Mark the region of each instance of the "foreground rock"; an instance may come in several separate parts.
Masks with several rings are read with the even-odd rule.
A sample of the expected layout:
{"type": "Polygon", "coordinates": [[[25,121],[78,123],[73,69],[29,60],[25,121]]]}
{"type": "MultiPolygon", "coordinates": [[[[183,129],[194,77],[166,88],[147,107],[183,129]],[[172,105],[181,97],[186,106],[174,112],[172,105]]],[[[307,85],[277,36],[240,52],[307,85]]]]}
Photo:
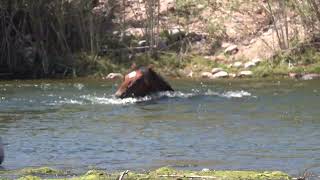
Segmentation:
{"type": "Polygon", "coordinates": [[[37,180],[46,179],[46,177],[52,177],[53,174],[56,179],[70,179],[75,180],[92,179],[101,179],[108,180],[121,179],[118,177],[122,177],[122,179],[129,179],[136,180],[141,179],[150,180],[163,179],[161,180],[184,179],[218,179],[239,180],[243,179],[250,180],[270,180],[268,179],[277,180],[288,180],[292,179],[288,174],[278,171],[265,171],[261,172],[257,171],[219,171],[207,169],[204,171],[187,171],[177,170],[165,167],[146,173],[139,173],[127,171],[123,172],[113,173],[108,173],[104,171],[100,170],[90,170],[82,176],[75,176],[71,173],[69,176],[67,172],[63,172],[48,168],[44,168],[47,170],[48,174],[42,171],[43,168],[29,170],[30,173],[22,173],[18,171],[10,171],[9,176],[23,176],[19,179],[29,179],[37,180]]]}
{"type": "Polygon", "coordinates": [[[0,166],[4,160],[4,149],[2,141],[2,139],[0,136],[0,166]]]}
{"type": "Polygon", "coordinates": [[[174,91],[172,87],[158,74],[150,67],[141,67],[135,69],[131,72],[125,76],[124,80],[120,86],[115,94],[115,96],[119,98],[136,97],[141,97],[154,93],[164,91],[174,91]]]}

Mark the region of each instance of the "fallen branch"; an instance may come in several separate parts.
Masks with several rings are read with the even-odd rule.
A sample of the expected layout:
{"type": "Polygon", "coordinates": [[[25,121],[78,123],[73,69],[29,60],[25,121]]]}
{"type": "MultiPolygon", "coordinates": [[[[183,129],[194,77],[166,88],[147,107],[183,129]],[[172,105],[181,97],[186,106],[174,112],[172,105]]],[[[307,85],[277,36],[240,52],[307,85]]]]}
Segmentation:
{"type": "Polygon", "coordinates": [[[197,175],[192,176],[180,175],[157,175],[160,177],[165,177],[180,178],[184,178],[199,179],[217,179],[217,177],[211,176],[195,176],[197,175]]]}
{"type": "Polygon", "coordinates": [[[129,170],[125,170],[127,171],[122,172],[118,180],[123,180],[124,176],[128,174],[129,172],[129,170]]]}

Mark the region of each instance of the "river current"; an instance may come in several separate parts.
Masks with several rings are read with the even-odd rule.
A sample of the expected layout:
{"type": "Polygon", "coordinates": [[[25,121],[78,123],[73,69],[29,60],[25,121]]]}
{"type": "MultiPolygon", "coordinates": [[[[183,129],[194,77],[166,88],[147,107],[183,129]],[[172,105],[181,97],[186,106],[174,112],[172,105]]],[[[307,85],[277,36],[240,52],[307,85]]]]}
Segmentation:
{"type": "Polygon", "coordinates": [[[0,134],[5,145],[6,158],[2,166],[6,169],[18,169],[26,167],[47,166],[60,169],[67,169],[82,172],[92,168],[105,169],[112,171],[129,169],[138,171],[149,170],[164,166],[184,169],[201,170],[202,168],[230,170],[281,170],[291,174],[299,174],[306,170],[320,174],[320,81],[259,80],[208,81],[170,80],[175,92],[165,92],[141,98],[116,99],[113,95],[117,87],[116,83],[93,80],[82,79],[62,81],[0,81],[0,134]]]}

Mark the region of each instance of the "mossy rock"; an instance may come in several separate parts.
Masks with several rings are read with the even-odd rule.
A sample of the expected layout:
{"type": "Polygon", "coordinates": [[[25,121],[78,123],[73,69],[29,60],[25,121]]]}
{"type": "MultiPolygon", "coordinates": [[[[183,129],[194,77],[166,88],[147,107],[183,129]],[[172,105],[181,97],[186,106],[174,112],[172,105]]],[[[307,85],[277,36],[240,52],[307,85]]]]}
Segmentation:
{"type": "Polygon", "coordinates": [[[47,167],[41,167],[39,168],[26,168],[21,170],[20,173],[20,174],[29,175],[62,175],[64,174],[63,171],[57,170],[47,167]]]}
{"type": "MultiPolygon", "coordinates": [[[[133,172],[130,172],[124,176],[124,180],[155,180],[159,179],[164,180],[181,179],[186,180],[191,178],[200,179],[206,179],[229,180],[244,180],[242,179],[251,180],[288,180],[292,179],[289,175],[279,171],[266,171],[262,172],[256,171],[214,171],[216,170],[208,171],[198,171],[180,170],[176,170],[168,167],[164,167],[147,173],[143,173],[141,174],[133,172]]],[[[61,172],[47,167],[32,169],[24,169],[23,172],[27,175],[18,179],[21,180],[37,180],[44,179],[61,180],[65,179],[74,180],[111,180],[118,179],[122,173],[117,172],[110,174],[100,170],[90,170],[85,174],[81,176],[68,176],[65,174],[61,174],[61,172]]]]}
{"type": "Polygon", "coordinates": [[[24,176],[26,177],[22,177],[17,180],[41,180],[41,178],[36,176],[24,176]]]}
{"type": "Polygon", "coordinates": [[[263,180],[267,179],[278,180],[290,180],[291,178],[288,174],[278,171],[267,171],[263,172],[253,171],[204,171],[206,172],[198,171],[180,171],[169,168],[165,167],[167,168],[161,168],[155,171],[150,173],[151,174],[155,177],[157,176],[166,179],[172,179],[172,177],[187,179],[194,177],[198,177],[199,178],[203,177],[203,179],[208,179],[213,178],[211,179],[231,180],[240,180],[244,179],[249,180],[263,180]]]}

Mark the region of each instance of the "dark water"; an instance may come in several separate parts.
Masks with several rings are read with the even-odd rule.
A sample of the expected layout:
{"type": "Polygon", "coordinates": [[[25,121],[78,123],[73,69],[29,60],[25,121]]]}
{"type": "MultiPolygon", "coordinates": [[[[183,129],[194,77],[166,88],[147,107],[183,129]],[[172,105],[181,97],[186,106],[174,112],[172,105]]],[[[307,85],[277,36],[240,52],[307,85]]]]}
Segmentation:
{"type": "Polygon", "coordinates": [[[70,169],[81,172],[91,168],[114,170],[130,169],[135,170],[146,170],[164,166],[197,170],[204,168],[217,169],[225,169],[282,170],[291,174],[298,174],[307,169],[320,174],[320,81],[287,81],[283,80],[257,81],[200,82],[177,80],[171,82],[177,91],[173,93],[164,93],[156,96],[139,99],[131,99],[119,100],[112,97],[116,89],[115,85],[110,83],[84,80],[77,81],[38,81],[0,82],[0,134],[5,144],[6,157],[3,167],[7,169],[18,169],[28,166],[48,166],[61,169],[70,169]]]}

